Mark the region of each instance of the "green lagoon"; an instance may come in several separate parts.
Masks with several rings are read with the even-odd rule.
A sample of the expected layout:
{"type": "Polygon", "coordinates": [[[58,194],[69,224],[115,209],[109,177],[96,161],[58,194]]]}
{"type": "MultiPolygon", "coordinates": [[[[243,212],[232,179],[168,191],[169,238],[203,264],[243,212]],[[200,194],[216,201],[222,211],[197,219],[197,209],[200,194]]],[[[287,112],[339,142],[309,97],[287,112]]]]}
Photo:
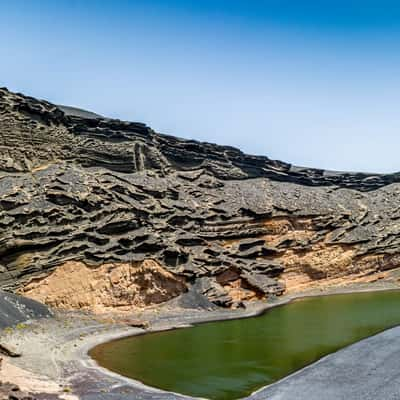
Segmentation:
{"type": "Polygon", "coordinates": [[[250,318],[201,324],[194,327],[148,334],[121,339],[97,346],[89,354],[103,367],[151,386],[188,395],[216,400],[228,400],[241,398],[264,386],[272,383],[341,348],[386,329],[400,324],[400,291],[399,290],[325,296],[300,299],[289,304],[271,309],[261,316],[250,318]]]}

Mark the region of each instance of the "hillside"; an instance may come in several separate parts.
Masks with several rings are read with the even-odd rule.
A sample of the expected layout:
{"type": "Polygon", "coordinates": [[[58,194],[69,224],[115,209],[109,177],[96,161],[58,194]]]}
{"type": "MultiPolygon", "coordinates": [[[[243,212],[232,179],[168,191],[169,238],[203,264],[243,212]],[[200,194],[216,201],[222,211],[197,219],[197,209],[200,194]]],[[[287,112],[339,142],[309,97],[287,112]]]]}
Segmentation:
{"type": "Polygon", "coordinates": [[[3,89],[0,93],[0,287],[61,308],[81,308],[99,312],[111,309],[123,310],[166,302],[188,292],[193,294],[192,298],[219,306],[234,307],[249,301],[302,290],[312,286],[338,285],[353,281],[378,279],[387,271],[399,267],[400,257],[400,174],[376,174],[344,173],[302,168],[264,157],[247,155],[234,148],[158,134],[144,124],[108,119],[77,109],[55,105],[3,89]]]}

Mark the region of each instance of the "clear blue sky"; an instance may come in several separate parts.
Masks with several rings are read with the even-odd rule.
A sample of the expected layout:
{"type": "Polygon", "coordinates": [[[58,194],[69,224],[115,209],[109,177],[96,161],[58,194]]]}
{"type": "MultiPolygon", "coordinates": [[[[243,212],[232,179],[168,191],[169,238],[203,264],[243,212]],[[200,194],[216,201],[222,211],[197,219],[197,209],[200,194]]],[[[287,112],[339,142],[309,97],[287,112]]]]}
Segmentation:
{"type": "Polygon", "coordinates": [[[0,85],[57,103],[79,106],[113,117],[145,122],[158,131],[184,137],[236,146],[249,153],[260,154],[300,165],[326,168],[383,172],[400,170],[400,3],[396,1],[300,1],[214,0],[72,1],[1,0],[0,5],[0,85]]]}

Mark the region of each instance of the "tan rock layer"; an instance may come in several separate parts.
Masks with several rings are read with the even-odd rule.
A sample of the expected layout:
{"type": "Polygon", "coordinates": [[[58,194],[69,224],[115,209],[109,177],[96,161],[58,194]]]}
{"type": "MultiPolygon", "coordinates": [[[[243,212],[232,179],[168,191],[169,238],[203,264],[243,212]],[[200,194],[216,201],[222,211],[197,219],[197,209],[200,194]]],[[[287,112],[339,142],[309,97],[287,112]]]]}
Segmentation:
{"type": "MultiPolygon", "coordinates": [[[[167,301],[181,294],[187,290],[184,279],[173,274],[153,260],[146,260],[142,262],[130,263],[103,264],[99,267],[90,267],[81,262],[69,261],[60,266],[47,277],[34,279],[19,290],[21,294],[57,308],[66,309],[83,309],[98,313],[116,310],[122,311],[149,306],[167,301]]],[[[375,254],[371,255],[358,255],[356,245],[348,245],[328,244],[326,235],[318,239],[319,232],[314,228],[312,219],[308,218],[290,219],[286,217],[265,221],[269,233],[261,237],[267,246],[278,246],[285,241],[308,242],[307,246],[283,248],[278,255],[258,258],[279,261],[285,268],[279,279],[285,284],[287,293],[294,293],[316,287],[338,286],[362,280],[369,276],[383,273],[387,270],[400,267],[400,255],[375,254]]],[[[217,276],[217,282],[223,286],[227,293],[235,302],[250,301],[267,297],[244,282],[237,271],[231,269],[217,276]]],[[[234,246],[236,241],[226,241],[225,246],[234,246]]]]}
{"type": "Polygon", "coordinates": [[[46,278],[33,280],[23,288],[20,289],[20,293],[28,297],[57,308],[70,310],[77,309],[82,309],[98,313],[114,310],[123,311],[128,311],[134,308],[141,308],[153,304],[161,303],[179,295],[187,290],[186,285],[182,279],[178,278],[163,268],[156,262],[152,260],[146,260],[139,263],[133,263],[105,264],[95,268],[91,268],[81,262],[70,261],[60,266],[46,278]]]}
{"type": "MultiPolygon", "coordinates": [[[[259,257],[258,260],[267,259],[281,263],[285,269],[278,279],[285,284],[286,293],[293,293],[317,287],[340,286],[356,282],[364,282],[384,278],[387,271],[400,267],[400,253],[388,254],[360,254],[360,249],[358,245],[344,244],[333,244],[329,242],[330,233],[323,234],[315,227],[315,223],[312,218],[280,217],[264,221],[268,234],[259,237],[264,240],[266,245],[280,249],[280,253],[273,256],[259,257]],[[286,242],[291,243],[286,246],[281,246],[286,242]]],[[[235,240],[225,241],[226,248],[233,246],[238,242],[235,240]]]]}

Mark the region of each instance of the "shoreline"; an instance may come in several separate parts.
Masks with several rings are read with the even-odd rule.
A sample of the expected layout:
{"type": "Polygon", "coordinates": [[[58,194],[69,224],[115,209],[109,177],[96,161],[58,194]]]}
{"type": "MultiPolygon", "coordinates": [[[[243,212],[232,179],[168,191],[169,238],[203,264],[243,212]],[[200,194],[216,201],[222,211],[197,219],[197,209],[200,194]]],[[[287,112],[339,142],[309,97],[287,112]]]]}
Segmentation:
{"type": "MultiPolygon", "coordinates": [[[[99,399],[134,399],[138,398],[155,400],[194,399],[193,397],[167,391],[149,386],[141,382],[115,373],[103,367],[90,357],[89,351],[97,345],[127,337],[169,330],[185,328],[204,323],[256,317],[262,315],[273,308],[285,305],[297,300],[313,297],[369,292],[399,290],[400,286],[391,282],[381,281],[376,283],[362,284],[352,284],[345,287],[334,287],[322,290],[316,289],[285,295],[270,302],[257,302],[242,310],[222,310],[210,311],[187,309],[169,309],[163,306],[158,310],[149,310],[140,313],[140,318],[149,320],[150,329],[128,327],[118,322],[102,321],[101,317],[78,312],[57,312],[55,319],[50,319],[34,321],[25,328],[20,330],[1,334],[0,342],[21,352],[23,357],[12,360],[5,356],[6,364],[19,369],[21,377],[17,383],[22,389],[34,393],[46,393],[47,387],[52,394],[66,400],[91,399],[96,392],[99,399]],[[30,384],[33,378],[43,383],[35,388],[30,384]]],[[[292,374],[274,383],[261,387],[251,394],[248,398],[250,400],[261,392],[289,378],[292,374]]],[[[331,354],[293,373],[299,373],[335,353],[331,354]]],[[[13,375],[7,377],[7,370],[0,377],[4,381],[12,381],[13,375]]]]}

